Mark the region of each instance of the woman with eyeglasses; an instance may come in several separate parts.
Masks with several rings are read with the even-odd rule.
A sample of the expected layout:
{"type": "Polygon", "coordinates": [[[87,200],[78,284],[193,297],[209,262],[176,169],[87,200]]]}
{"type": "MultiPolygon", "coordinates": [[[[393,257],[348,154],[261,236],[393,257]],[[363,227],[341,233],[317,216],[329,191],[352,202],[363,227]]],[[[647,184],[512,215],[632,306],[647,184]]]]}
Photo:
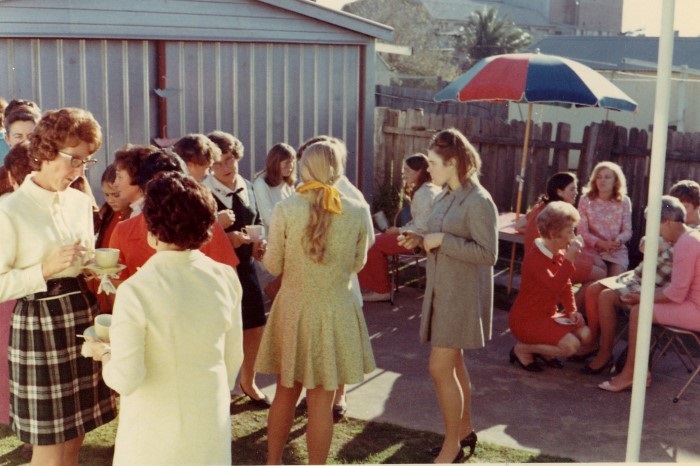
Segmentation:
{"type": "Polygon", "coordinates": [[[431,450],[437,463],[461,462],[465,455],[463,449],[469,447],[469,457],[474,451],[477,440],[471,417],[471,391],[470,378],[464,362],[463,349],[483,348],[492,335],[493,267],[497,258],[497,209],[489,194],[480,184],[478,179],[481,163],[479,155],[464,135],[456,129],[452,128],[440,132],[433,137],[428,149],[429,171],[434,184],[446,187],[434,203],[424,236],[409,231],[399,236],[399,244],[411,250],[418,246],[427,252],[427,281],[422,311],[420,334],[421,341],[432,345],[429,361],[429,371],[435,387],[444,424],[445,436],[442,445],[431,450]]]}
{"type": "Polygon", "coordinates": [[[72,465],[77,463],[78,453],[86,433],[114,419],[116,415],[114,398],[100,376],[99,366],[80,355],[81,336],[99,311],[95,297],[88,289],[81,271],[88,251],[94,248],[94,236],[91,200],[83,193],[69,187],[73,181],[84,173],[84,166],[94,163],[93,154],[100,148],[102,140],[101,128],[90,112],[77,108],[66,108],[46,113],[30,136],[30,158],[36,172],[27,177],[16,192],[0,205],[0,300],[17,299],[12,322],[9,356],[10,363],[11,425],[21,441],[34,445],[32,465],[72,465]]]}

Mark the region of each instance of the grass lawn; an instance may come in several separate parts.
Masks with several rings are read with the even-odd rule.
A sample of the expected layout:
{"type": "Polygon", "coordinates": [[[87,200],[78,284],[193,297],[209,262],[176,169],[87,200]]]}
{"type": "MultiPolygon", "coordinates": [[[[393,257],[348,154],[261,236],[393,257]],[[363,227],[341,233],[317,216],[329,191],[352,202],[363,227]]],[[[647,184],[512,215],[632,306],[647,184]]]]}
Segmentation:
{"type": "MultiPolygon", "coordinates": [[[[346,464],[387,463],[391,464],[430,463],[433,459],[426,450],[441,442],[441,436],[435,433],[408,429],[385,423],[368,422],[355,419],[344,419],[335,425],[333,441],[328,462],[332,464],[346,464]]],[[[242,398],[238,398],[231,406],[233,431],[232,444],[233,464],[264,464],[266,453],[266,433],[267,411],[254,409],[242,398]]],[[[100,466],[111,465],[114,440],[118,421],[116,420],[88,434],[80,455],[79,465],[100,466]]],[[[556,457],[479,442],[475,454],[468,462],[476,463],[557,462],[572,462],[571,459],[556,457]]],[[[297,410],[297,416],[290,435],[289,442],[283,459],[286,464],[306,464],[307,460],[304,431],[306,418],[304,412],[297,410]]],[[[0,426],[0,466],[5,466],[26,464],[28,460],[22,457],[22,446],[8,426],[0,426]]]]}

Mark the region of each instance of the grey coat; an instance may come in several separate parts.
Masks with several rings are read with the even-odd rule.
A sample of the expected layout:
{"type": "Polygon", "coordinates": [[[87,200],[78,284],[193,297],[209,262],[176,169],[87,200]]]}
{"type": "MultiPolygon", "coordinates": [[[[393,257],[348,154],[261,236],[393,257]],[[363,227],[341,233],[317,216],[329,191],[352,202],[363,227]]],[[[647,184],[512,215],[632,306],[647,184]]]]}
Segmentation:
{"type": "Polygon", "coordinates": [[[493,280],[493,267],[498,256],[497,209],[489,194],[475,178],[456,191],[447,189],[437,198],[428,222],[428,232],[445,232],[441,246],[427,254],[427,283],[421,318],[420,337],[422,342],[430,342],[433,346],[470,349],[483,347],[492,336],[493,280]]]}

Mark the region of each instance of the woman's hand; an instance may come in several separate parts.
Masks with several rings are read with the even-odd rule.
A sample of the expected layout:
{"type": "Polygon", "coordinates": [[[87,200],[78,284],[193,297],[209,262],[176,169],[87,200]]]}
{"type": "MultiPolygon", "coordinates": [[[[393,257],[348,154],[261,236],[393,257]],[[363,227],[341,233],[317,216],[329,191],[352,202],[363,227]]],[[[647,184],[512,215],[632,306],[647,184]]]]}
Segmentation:
{"type": "Polygon", "coordinates": [[[569,318],[573,321],[574,325],[578,328],[585,326],[586,324],[585,320],[581,313],[577,312],[579,311],[575,311],[570,314],[569,318]]]}
{"type": "Polygon", "coordinates": [[[596,249],[602,252],[606,252],[610,253],[620,248],[622,244],[619,240],[609,240],[611,241],[603,240],[598,240],[595,245],[596,249]]]}
{"type": "Polygon", "coordinates": [[[262,260],[263,257],[266,250],[267,242],[264,238],[262,240],[254,242],[253,245],[253,258],[259,261],[262,260]]]}
{"type": "Polygon", "coordinates": [[[400,234],[400,229],[397,227],[391,226],[393,227],[388,227],[384,232],[384,233],[391,234],[400,234]]]}
{"type": "Polygon", "coordinates": [[[226,233],[235,249],[245,244],[249,244],[253,241],[244,233],[239,231],[235,231],[231,232],[226,233]]]}
{"type": "Polygon", "coordinates": [[[441,246],[444,238],[444,233],[439,232],[437,233],[431,233],[426,235],[423,239],[423,246],[426,251],[430,251],[437,248],[441,246]]]}
{"type": "Polygon", "coordinates": [[[105,343],[87,336],[84,345],[88,348],[91,353],[92,359],[99,362],[103,360],[106,355],[110,354],[110,346],[105,343]]]}
{"type": "Polygon", "coordinates": [[[583,247],[583,239],[579,236],[577,236],[569,242],[565,255],[568,260],[573,263],[577,259],[583,247]]]}
{"type": "Polygon", "coordinates": [[[235,221],[235,216],[234,212],[230,209],[226,209],[218,212],[217,215],[217,222],[221,227],[225,229],[230,227],[235,221]]]}
{"type": "Polygon", "coordinates": [[[397,236],[397,242],[400,246],[410,250],[412,250],[421,245],[423,238],[419,235],[413,232],[407,231],[397,236]]]}
{"type": "Polygon", "coordinates": [[[63,271],[74,264],[77,260],[81,260],[87,250],[88,249],[81,245],[77,240],[75,244],[59,247],[50,254],[42,263],[42,273],[45,280],[54,275],[63,271]]]}
{"type": "Polygon", "coordinates": [[[629,292],[620,295],[620,301],[626,304],[631,305],[638,304],[640,301],[640,296],[641,296],[639,292],[629,292]]]}

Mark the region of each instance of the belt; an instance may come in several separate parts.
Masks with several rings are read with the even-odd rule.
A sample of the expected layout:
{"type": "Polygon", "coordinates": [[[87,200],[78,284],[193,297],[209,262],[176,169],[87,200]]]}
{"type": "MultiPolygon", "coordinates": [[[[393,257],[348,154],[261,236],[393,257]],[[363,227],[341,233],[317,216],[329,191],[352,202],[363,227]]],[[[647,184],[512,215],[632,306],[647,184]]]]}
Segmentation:
{"type": "Polygon", "coordinates": [[[67,277],[47,280],[47,291],[31,294],[20,299],[31,300],[53,299],[65,295],[77,293],[83,293],[89,291],[83,275],[76,277],[67,277]]]}

